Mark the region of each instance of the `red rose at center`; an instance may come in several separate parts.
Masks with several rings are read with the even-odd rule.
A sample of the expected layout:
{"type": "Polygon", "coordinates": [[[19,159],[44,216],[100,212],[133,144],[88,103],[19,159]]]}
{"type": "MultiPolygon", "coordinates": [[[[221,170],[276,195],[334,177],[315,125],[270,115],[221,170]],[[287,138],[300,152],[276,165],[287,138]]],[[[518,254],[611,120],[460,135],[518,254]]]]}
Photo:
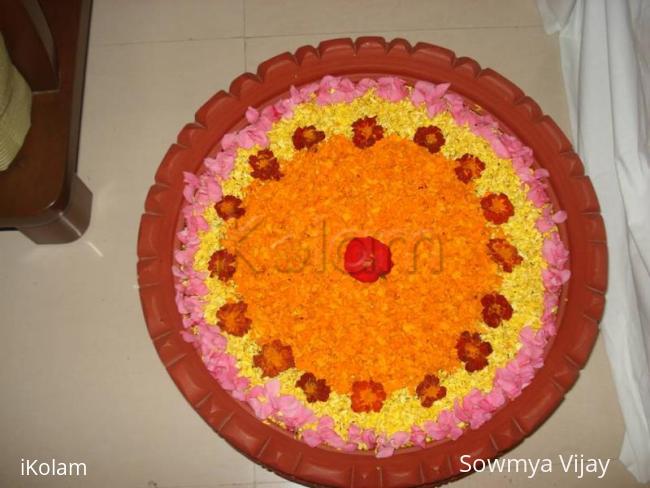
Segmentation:
{"type": "Polygon", "coordinates": [[[372,237],[358,237],[351,240],[347,245],[344,256],[344,267],[347,273],[359,281],[368,283],[373,282],[387,274],[391,271],[393,265],[390,248],[386,245],[372,237]]]}

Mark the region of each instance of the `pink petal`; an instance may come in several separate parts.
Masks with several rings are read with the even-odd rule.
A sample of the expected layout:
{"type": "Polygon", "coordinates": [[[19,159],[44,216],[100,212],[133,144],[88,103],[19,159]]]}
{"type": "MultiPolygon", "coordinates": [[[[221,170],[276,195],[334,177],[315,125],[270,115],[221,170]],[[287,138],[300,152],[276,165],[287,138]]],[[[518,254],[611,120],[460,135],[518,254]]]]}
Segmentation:
{"type": "Polygon", "coordinates": [[[208,169],[223,180],[227,179],[234,166],[235,152],[234,148],[228,150],[219,152],[215,158],[205,158],[204,163],[208,169]]]}
{"type": "Polygon", "coordinates": [[[543,216],[539,218],[538,218],[535,225],[538,231],[544,233],[550,231],[553,227],[553,221],[549,218],[543,216]]]}
{"type": "Polygon", "coordinates": [[[429,116],[430,117],[434,117],[439,113],[445,110],[446,106],[446,103],[441,99],[431,103],[427,103],[427,112],[429,116]]]}
{"type": "Polygon", "coordinates": [[[377,86],[376,80],[369,78],[364,78],[357,83],[355,93],[357,97],[364,95],[368,90],[377,86]]]}
{"type": "Polygon", "coordinates": [[[348,437],[350,441],[359,443],[358,442],[362,441],[362,429],[356,425],[355,424],[351,424],[348,429],[348,437]]]}
{"type": "Polygon", "coordinates": [[[325,416],[321,417],[317,426],[317,431],[321,431],[330,430],[334,428],[334,422],[332,418],[328,416],[325,416]]]}
{"type": "Polygon", "coordinates": [[[543,185],[539,184],[535,184],[528,192],[528,198],[536,205],[534,206],[540,207],[549,202],[549,198],[544,189],[543,185]]]}
{"type": "Polygon", "coordinates": [[[319,432],[324,441],[329,445],[336,448],[341,448],[345,445],[345,441],[332,429],[326,429],[322,432],[319,432]]]}
{"type": "Polygon", "coordinates": [[[379,96],[389,101],[396,102],[401,100],[409,94],[405,84],[405,81],[400,78],[392,77],[382,77],[377,80],[378,85],[376,90],[378,95],[379,96]]]}
{"type": "Polygon", "coordinates": [[[426,433],[421,429],[417,426],[413,426],[411,432],[410,441],[415,445],[422,448],[426,446],[426,433]]]}
{"type": "Polygon", "coordinates": [[[213,179],[207,177],[206,182],[206,190],[208,198],[213,202],[217,202],[221,200],[223,196],[221,185],[213,179]]]}
{"type": "Polygon", "coordinates": [[[407,432],[400,431],[393,434],[390,439],[390,443],[396,448],[398,448],[407,443],[411,435],[407,432]]]}
{"type": "Polygon", "coordinates": [[[395,449],[389,444],[388,444],[379,448],[376,453],[376,457],[379,458],[385,458],[389,457],[393,455],[395,449]]]}
{"type": "Polygon", "coordinates": [[[260,115],[258,111],[254,108],[253,107],[249,107],[246,111],[245,116],[249,124],[251,124],[255,123],[258,119],[260,115]]]}
{"type": "Polygon", "coordinates": [[[506,400],[505,396],[503,392],[500,388],[495,386],[489,393],[485,396],[484,401],[488,403],[490,407],[494,410],[500,407],[504,404],[506,400]]]}
{"type": "Polygon", "coordinates": [[[252,388],[251,388],[247,394],[247,398],[256,398],[264,395],[265,391],[263,387],[258,385],[257,385],[252,388]]]}
{"type": "Polygon", "coordinates": [[[272,379],[267,381],[264,387],[265,393],[268,398],[274,398],[279,396],[280,390],[281,385],[279,379],[272,379]]]}
{"type": "Polygon", "coordinates": [[[553,222],[557,223],[561,223],[567,220],[567,212],[562,210],[559,211],[552,215],[552,218],[553,222]]]}
{"type": "Polygon", "coordinates": [[[363,443],[370,449],[374,448],[376,444],[376,436],[373,430],[371,429],[365,429],[361,435],[363,443]]]}
{"type": "Polygon", "coordinates": [[[306,430],[302,432],[302,440],[306,443],[311,447],[315,447],[321,444],[323,441],[320,435],[316,431],[312,430],[306,430]]]}
{"type": "Polygon", "coordinates": [[[221,145],[224,150],[232,149],[236,149],[237,145],[237,135],[234,133],[228,133],[223,136],[221,140],[221,145]]]}
{"type": "Polygon", "coordinates": [[[417,81],[414,86],[411,96],[411,100],[414,105],[418,105],[422,103],[429,105],[433,104],[440,99],[447,91],[450,86],[450,83],[445,83],[436,85],[432,83],[423,81],[417,81]]]}

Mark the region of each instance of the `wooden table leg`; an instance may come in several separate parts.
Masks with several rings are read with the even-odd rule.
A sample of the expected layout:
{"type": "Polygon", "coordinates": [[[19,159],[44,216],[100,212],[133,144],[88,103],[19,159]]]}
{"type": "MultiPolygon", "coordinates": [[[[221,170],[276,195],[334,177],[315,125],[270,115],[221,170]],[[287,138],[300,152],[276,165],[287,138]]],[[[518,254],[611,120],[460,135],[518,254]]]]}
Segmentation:
{"type": "Polygon", "coordinates": [[[43,225],[28,227],[18,227],[18,230],[24,235],[37,244],[51,244],[72,242],[80,237],[86,230],[90,222],[90,218],[92,203],[92,193],[78,176],[74,175],[71,182],[69,201],[67,207],[58,213],[52,221],[43,225]]]}

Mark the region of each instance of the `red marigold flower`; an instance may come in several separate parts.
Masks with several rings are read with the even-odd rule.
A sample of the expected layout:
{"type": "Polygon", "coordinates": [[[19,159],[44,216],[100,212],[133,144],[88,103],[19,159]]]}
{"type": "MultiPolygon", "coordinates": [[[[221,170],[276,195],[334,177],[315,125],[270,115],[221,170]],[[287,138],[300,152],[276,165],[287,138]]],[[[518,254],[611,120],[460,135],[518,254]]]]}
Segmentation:
{"type": "Polygon", "coordinates": [[[317,130],[314,125],[304,127],[300,127],[296,129],[292,137],[292,140],[295,148],[299,150],[305,148],[309,149],[321,141],[325,139],[325,134],[323,131],[317,130]]]}
{"type": "Polygon", "coordinates": [[[497,293],[493,293],[482,296],[481,303],[483,307],[482,314],[484,322],[490,327],[495,328],[504,320],[509,320],[512,316],[513,310],[511,305],[503,295],[497,293]]]}
{"type": "Polygon", "coordinates": [[[441,130],[436,126],[418,127],[413,139],[415,143],[424,147],[427,148],[430,153],[437,153],[445,142],[444,136],[441,130]]]}
{"type": "Polygon", "coordinates": [[[247,304],[243,302],[242,302],[224,304],[217,312],[218,326],[223,330],[234,336],[243,336],[250,328],[252,320],[244,315],[247,310],[247,304]]]}
{"type": "Polygon", "coordinates": [[[221,281],[227,281],[232,277],[236,270],[236,263],[234,255],[222,249],[213,253],[209,261],[208,266],[211,277],[217,276],[221,281]]]}
{"type": "Polygon", "coordinates": [[[276,339],[269,343],[263,345],[260,353],[253,357],[254,365],[262,370],[264,376],[270,377],[274,377],[283,371],[295,366],[294,360],[291,347],[282,343],[276,339]]]}
{"type": "Polygon", "coordinates": [[[481,199],[481,206],[486,219],[496,224],[501,224],[507,222],[510,217],[514,215],[514,208],[507,195],[503,193],[496,194],[494,193],[489,193],[481,199]]]}
{"type": "Polygon", "coordinates": [[[487,245],[489,253],[492,259],[501,266],[505,272],[511,272],[515,266],[521,263],[523,259],[519,254],[516,248],[503,238],[495,238],[494,239],[490,239],[487,245]]]}
{"type": "Polygon", "coordinates": [[[431,407],[434,402],[445,397],[447,392],[445,387],[440,385],[439,378],[435,375],[427,374],[421,383],[417,386],[416,391],[417,396],[420,398],[422,406],[426,408],[431,407]]]}
{"type": "Polygon", "coordinates": [[[253,169],[251,175],[256,178],[263,180],[279,180],[282,176],[280,169],[279,163],[272,151],[268,149],[258,151],[257,155],[251,155],[249,158],[249,163],[253,169]]]}
{"type": "Polygon", "coordinates": [[[245,214],[245,209],[241,207],[242,203],[242,200],[232,195],[228,195],[223,197],[221,201],[217,202],[214,207],[217,213],[222,219],[227,220],[234,218],[239,218],[245,214]]]}
{"type": "Polygon", "coordinates": [[[353,138],[353,142],[357,147],[362,148],[372,147],[378,140],[382,139],[384,134],[384,128],[376,122],[377,116],[374,117],[366,117],[359,119],[352,124],[354,134],[353,138]]]}
{"type": "Polygon", "coordinates": [[[393,264],[391,258],[391,252],[388,246],[371,237],[365,237],[363,238],[354,238],[347,245],[344,256],[344,267],[347,272],[356,279],[363,282],[373,282],[391,271],[393,264]]]}
{"type": "Polygon", "coordinates": [[[326,401],[329,397],[331,390],[324,379],[317,379],[312,373],[306,372],[299,379],[296,383],[296,386],[302,389],[306,396],[307,401],[311,403],[318,401],[326,401]]]}
{"type": "Polygon", "coordinates": [[[456,160],[459,165],[454,169],[457,176],[463,183],[467,183],[471,180],[479,177],[485,168],[485,163],[475,156],[468,154],[464,154],[462,157],[456,160]]]}
{"type": "Polygon", "coordinates": [[[352,394],[351,398],[352,402],[352,410],[357,413],[374,411],[378,413],[381,409],[386,398],[386,394],[381,383],[378,383],[370,380],[368,381],[357,381],[352,384],[352,394]]]}
{"type": "Polygon", "coordinates": [[[482,340],[478,333],[471,334],[467,331],[464,331],[457,342],[456,347],[459,359],[465,363],[465,368],[469,373],[483,369],[488,363],[487,357],[491,354],[493,350],[490,343],[482,340]]]}

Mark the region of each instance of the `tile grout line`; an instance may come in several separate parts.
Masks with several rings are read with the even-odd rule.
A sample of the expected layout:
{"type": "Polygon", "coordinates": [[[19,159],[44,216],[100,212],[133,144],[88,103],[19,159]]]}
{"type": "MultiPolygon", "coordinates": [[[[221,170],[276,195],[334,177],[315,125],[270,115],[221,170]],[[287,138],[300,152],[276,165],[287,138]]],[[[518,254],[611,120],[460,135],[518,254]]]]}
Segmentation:
{"type": "Polygon", "coordinates": [[[520,25],[504,25],[492,26],[488,25],[445,27],[415,28],[395,29],[375,29],[335,31],[311,32],[302,32],[290,34],[280,34],[244,35],[248,39],[259,39],[285,37],[299,37],[315,35],[343,35],[352,33],[359,34],[374,34],[379,32],[390,33],[425,32],[460,30],[478,30],[515,29],[543,28],[542,24],[522,24],[520,25]]]}
{"type": "Polygon", "coordinates": [[[243,9],[242,14],[243,23],[242,30],[243,51],[244,59],[244,64],[243,68],[246,73],[248,70],[247,36],[247,30],[246,7],[247,3],[246,0],[242,0],[242,5],[243,9]]]}
{"type": "Polygon", "coordinates": [[[105,47],[126,46],[140,44],[164,44],[186,42],[193,42],[214,41],[225,40],[242,39],[241,34],[236,36],[212,37],[182,38],[174,39],[148,40],[141,40],[118,42],[92,43],[89,45],[97,47],[105,47]]]}
{"type": "Polygon", "coordinates": [[[324,32],[307,32],[287,34],[249,35],[244,30],[243,35],[216,37],[205,37],[153,40],[141,40],[118,42],[107,42],[91,43],[90,46],[101,47],[126,46],[137,44],[160,44],[182,42],[196,42],[241,39],[262,39],[285,38],[311,36],[340,35],[384,35],[392,33],[399,33],[401,34],[423,32],[478,30],[515,29],[520,29],[543,28],[538,24],[525,24],[521,25],[485,26],[470,26],[448,27],[426,28],[410,29],[386,30],[379,29],[371,30],[324,32]]]}
{"type": "Polygon", "coordinates": [[[247,35],[247,31],[246,27],[247,25],[246,12],[246,7],[247,3],[246,0],[242,0],[242,35],[245,39],[247,35]]]}

